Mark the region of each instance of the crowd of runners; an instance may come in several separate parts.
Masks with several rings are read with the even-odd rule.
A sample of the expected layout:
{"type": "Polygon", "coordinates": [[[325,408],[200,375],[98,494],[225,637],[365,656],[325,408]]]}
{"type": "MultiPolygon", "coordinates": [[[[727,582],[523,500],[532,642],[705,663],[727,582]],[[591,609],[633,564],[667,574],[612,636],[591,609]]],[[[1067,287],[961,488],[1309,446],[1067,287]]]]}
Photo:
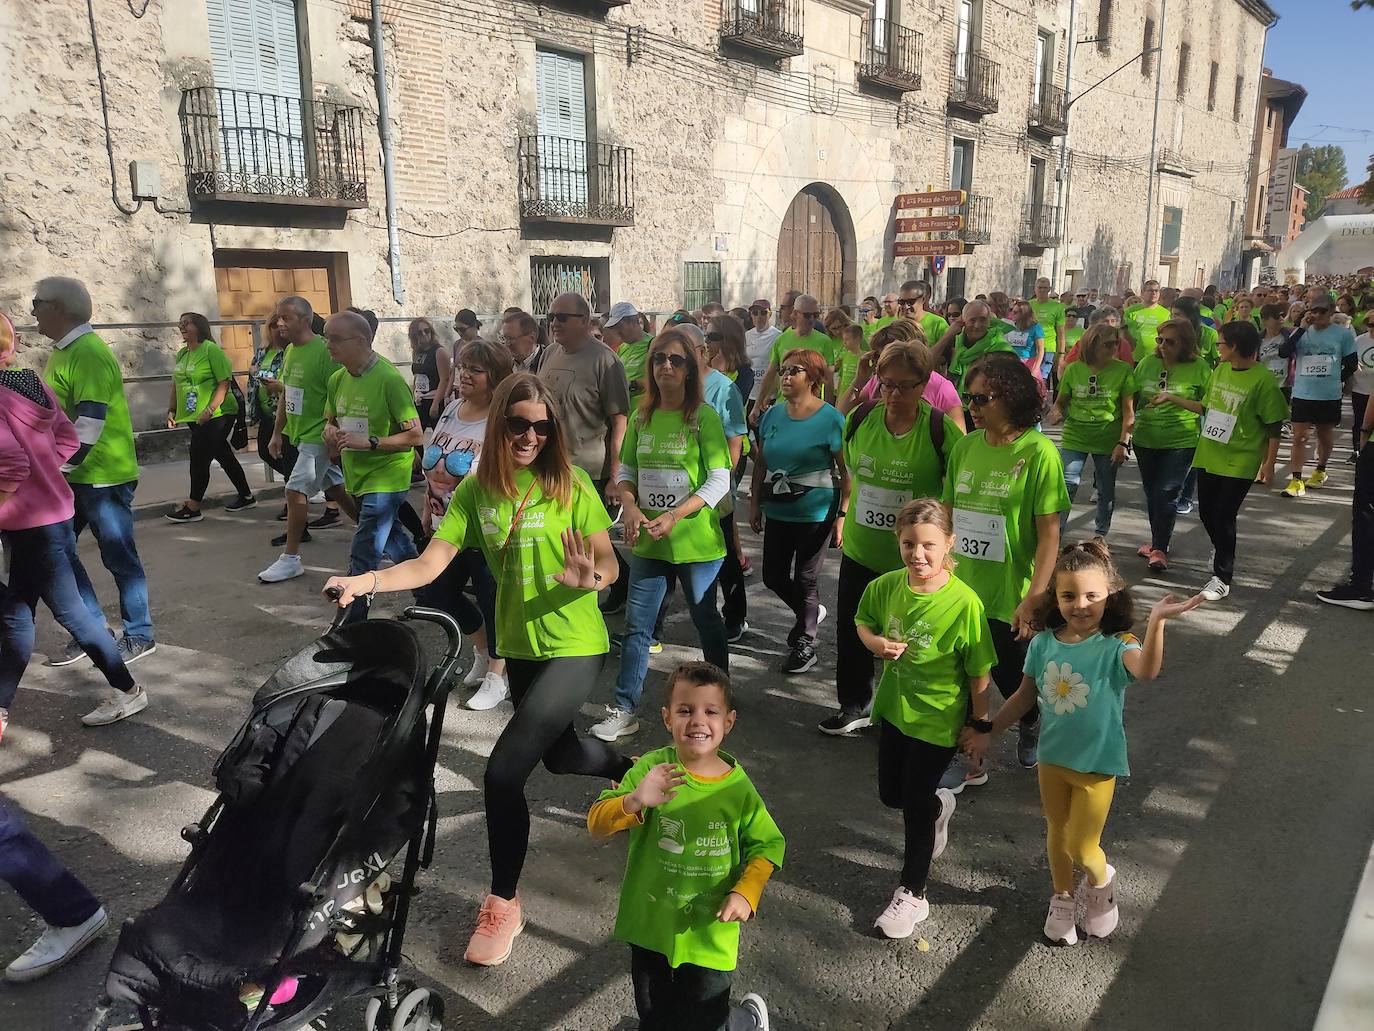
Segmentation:
{"type": "MultiPolygon", "coordinates": [[[[514,707],[487,763],[483,786],[492,876],[464,957],[477,966],[504,963],[526,923],[519,887],[531,835],[525,785],[536,766],[604,781],[586,816],[591,834],[631,836],[615,937],[630,945],[635,1002],[645,1028],[767,1028],[767,1004],[755,994],[730,1003],[740,933],[784,859],[784,833],[724,741],[736,722],[730,648],[747,638],[752,575],[792,614],[780,674],[833,680],[834,708],[816,727],[822,735],[878,735],[877,798],[904,815],[902,873],[873,924],[887,938],[908,938],[927,916],[926,879],[946,845],[958,793],[987,783],[990,738],[1015,726],[1017,760],[1038,774],[1052,884],[1043,934],[1057,945],[1110,935],[1118,923],[1116,872],[1100,847],[1117,777],[1129,773],[1122,715],[1126,686],[1161,673],[1167,623],[1236,590],[1238,528],[1251,490],[1271,488],[1295,503],[1326,487],[1333,461],[1355,465],[1350,578],[1317,595],[1328,604],[1374,610],[1374,450],[1368,448],[1374,345],[1366,325],[1374,300],[1367,276],[1306,285],[1176,290],[1148,280],[1137,292],[1055,291],[1047,278],[1026,298],[996,292],[935,303],[925,281],[834,308],[799,290],[739,307],[651,314],[623,301],[598,316],[580,294],[559,295],[541,317],[509,307],[487,328],[471,309],[458,312],[451,347],[426,318],[409,323],[410,364],[398,366],[374,349],[378,319],[362,308],[322,316],[302,297],[281,298],[242,389],[203,314],[184,313],[165,422],[190,429],[189,494],[166,518],[199,521],[214,461],[236,488],[226,513],[257,505],[238,457],[248,443],[286,482],[278,556],[256,575],[264,590],[307,574],[300,556],[313,531],[353,524],[348,573],[327,580],[350,621],[365,619],[376,595],[402,591],[453,615],[473,645],[468,708],[514,707]],[[1177,522],[1196,513],[1213,547],[1210,578],[1185,600],[1166,595],[1137,619],[1122,567],[1167,571],[1177,522]],[[668,674],[665,706],[647,713],[641,700],[678,586],[701,652],[668,674]],[[1118,478],[1133,464],[1140,475],[1150,539],[1121,540],[1113,530],[1118,478]],[[821,566],[838,549],[838,588],[822,598],[821,566]],[[590,698],[608,660],[618,670],[610,697],[590,698]],[[817,627],[834,620],[835,654],[820,654],[817,627]],[[1075,501],[1091,508],[1091,531],[1070,528],[1075,501]],[[589,699],[605,707],[583,732],[577,718],[589,699]]],[[[18,697],[41,600],[72,637],[49,665],[91,660],[110,684],[86,725],[116,724],[151,704],[129,667],[157,649],[148,586],[134,537],[133,506],[139,471],[119,361],[92,327],[91,297],[79,281],[51,277],[36,284],[31,313],[52,351],[40,373],[6,321],[0,327],[0,526],[10,571],[0,619],[0,733],[36,699],[18,697]],[[75,547],[88,527],[119,592],[120,631],[111,630],[75,547]]],[[[15,981],[43,976],[95,940],[109,921],[103,906],[1,805],[0,873],[44,919],[48,930],[6,970],[15,981]]]]}

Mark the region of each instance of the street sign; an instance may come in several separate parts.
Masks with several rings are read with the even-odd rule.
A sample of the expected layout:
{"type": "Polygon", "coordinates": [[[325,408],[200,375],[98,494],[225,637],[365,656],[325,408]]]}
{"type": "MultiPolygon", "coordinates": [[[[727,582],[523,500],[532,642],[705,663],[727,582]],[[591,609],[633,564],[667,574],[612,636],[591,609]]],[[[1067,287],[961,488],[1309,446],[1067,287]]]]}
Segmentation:
{"type": "Polygon", "coordinates": [[[899,241],[894,243],[894,257],[910,257],[940,255],[960,255],[964,253],[964,245],[962,241],[956,240],[924,240],[920,241],[899,241]]]}
{"type": "Polygon", "coordinates": [[[962,190],[944,190],[930,192],[903,194],[896,195],[895,207],[899,210],[908,209],[958,206],[965,203],[968,195],[962,190]]]}
{"type": "Polygon", "coordinates": [[[896,233],[906,233],[952,231],[964,228],[964,219],[962,215],[939,215],[935,216],[896,218],[896,233]]]}

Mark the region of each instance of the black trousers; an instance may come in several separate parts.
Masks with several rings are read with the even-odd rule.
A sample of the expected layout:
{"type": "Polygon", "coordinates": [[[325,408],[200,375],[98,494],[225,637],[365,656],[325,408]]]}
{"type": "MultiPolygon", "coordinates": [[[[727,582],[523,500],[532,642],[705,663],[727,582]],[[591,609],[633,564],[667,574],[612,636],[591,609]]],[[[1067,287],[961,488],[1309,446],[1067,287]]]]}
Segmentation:
{"type": "Polygon", "coordinates": [[[229,439],[237,418],[237,414],[216,416],[203,424],[190,423],[190,499],[198,504],[202,501],[208,487],[211,461],[217,461],[241,497],[251,497],[253,493],[229,439]]]}
{"type": "Polygon", "coordinates": [[[747,601],[744,576],[735,539],[735,514],[721,517],[720,524],[724,538],[726,553],[718,579],[722,595],[722,614],[727,630],[733,630],[741,625],[747,618],[747,601]]]}
{"type": "MultiPolygon", "coordinates": [[[[730,1000],[732,972],[716,970],[684,963],[673,969],[663,954],[631,945],[631,977],[640,1031],[728,1031],[732,1026],[730,1000]]],[[[740,1027],[751,1026],[741,1022],[740,1027]]]]}
{"type": "Polygon", "coordinates": [[[954,746],[939,746],[905,734],[884,719],[880,723],[878,767],[878,789],[881,802],[889,808],[903,810],[905,845],[901,885],[914,894],[923,894],[926,889],[935,837],[935,823],[940,809],[936,794],[941,778],[957,750],[954,746]]]}
{"type": "Polygon", "coordinates": [[[256,443],[258,457],[284,480],[289,480],[298,454],[297,448],[283,436],[280,459],[272,457],[269,450],[273,429],[272,424],[260,421],[257,426],[256,443]]]}
{"type": "Polygon", "coordinates": [[[838,576],[836,634],[836,692],[840,708],[846,712],[863,713],[869,711],[873,699],[877,660],[859,639],[855,619],[863,593],[870,583],[880,575],[848,556],[842,556],[838,576]]]}
{"type": "Polygon", "coordinates": [[[1352,449],[1359,452],[1361,445],[1361,429],[1365,412],[1369,401],[1369,395],[1356,392],[1352,392],[1351,396],[1353,416],[1352,429],[1352,449]]]}
{"type": "Polygon", "coordinates": [[[1354,491],[1352,502],[1352,543],[1351,584],[1367,591],[1374,587],[1374,446],[1362,449],[1356,468],[1354,491]]]}
{"type": "Polygon", "coordinates": [[[515,711],[493,748],[484,773],[485,808],[492,873],[490,893],[506,900],[514,899],[528,848],[530,819],[523,786],[541,760],[549,773],[583,775],[619,781],[631,767],[631,761],[596,738],[578,736],[572,721],[594,687],[606,656],[556,657],[546,660],[509,659],[507,669],[515,711]]]}
{"type": "MultiPolygon", "coordinates": [[[[1009,698],[1019,689],[1024,673],[1024,663],[1030,641],[1021,641],[1017,639],[1013,628],[1010,624],[996,620],[989,620],[990,634],[996,655],[996,663],[991,672],[992,680],[1004,699],[1009,698]]],[[[1026,726],[1037,725],[1039,718],[1038,706],[1033,707],[1020,718],[1020,723],[1026,726]]]]}
{"type": "Polygon", "coordinates": [[[831,534],[832,522],[787,522],[770,518],[765,525],[762,576],[764,584],[778,596],[795,615],[795,623],[788,636],[787,644],[794,647],[802,643],[814,647],[818,625],[819,601],[817,586],[820,569],[831,534]]]}
{"type": "Polygon", "coordinates": [[[1238,514],[1253,483],[1252,478],[1223,476],[1200,469],[1198,479],[1199,516],[1214,548],[1213,572],[1215,576],[1227,585],[1232,584],[1237,544],[1237,524],[1238,514]]]}

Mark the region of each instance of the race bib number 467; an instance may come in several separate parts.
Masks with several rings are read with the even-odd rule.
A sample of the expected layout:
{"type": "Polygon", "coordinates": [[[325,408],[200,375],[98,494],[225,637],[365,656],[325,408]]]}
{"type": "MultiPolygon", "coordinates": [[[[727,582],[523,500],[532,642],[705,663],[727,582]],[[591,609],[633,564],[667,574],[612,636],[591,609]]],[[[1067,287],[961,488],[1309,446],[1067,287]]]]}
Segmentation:
{"type": "Polygon", "coordinates": [[[1213,408],[1207,410],[1207,415],[1202,428],[1202,433],[1204,437],[1216,443],[1227,444],[1231,438],[1238,419],[1235,415],[1223,412],[1218,409],[1213,408]]]}

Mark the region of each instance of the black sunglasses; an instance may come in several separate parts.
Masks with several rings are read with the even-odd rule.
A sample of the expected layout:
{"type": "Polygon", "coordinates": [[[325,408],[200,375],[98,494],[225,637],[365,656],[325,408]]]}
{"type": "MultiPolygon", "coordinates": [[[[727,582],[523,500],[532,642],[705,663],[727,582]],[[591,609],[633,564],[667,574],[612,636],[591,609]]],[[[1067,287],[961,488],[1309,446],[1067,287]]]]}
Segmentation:
{"type": "Polygon", "coordinates": [[[684,369],[688,364],[688,359],[683,355],[674,353],[660,352],[656,352],[652,357],[651,361],[654,366],[659,367],[669,363],[674,369],[684,369]]]}
{"type": "Polygon", "coordinates": [[[553,321],[560,323],[566,322],[567,320],[588,317],[577,313],[569,313],[564,312],[560,313],[550,313],[549,318],[553,321]]]}
{"type": "Polygon", "coordinates": [[[994,399],[993,395],[985,393],[968,393],[963,395],[963,400],[966,406],[973,406],[982,407],[988,405],[994,399]]]}
{"type": "Polygon", "coordinates": [[[807,375],[807,370],[805,366],[795,364],[782,367],[780,373],[782,377],[788,377],[798,375],[807,375]]]}
{"type": "Polygon", "coordinates": [[[725,338],[724,334],[715,331],[706,333],[705,338],[706,342],[717,343],[722,342],[725,338]]]}
{"type": "Polygon", "coordinates": [[[533,421],[523,417],[507,414],[505,418],[506,427],[510,434],[517,437],[523,436],[532,428],[538,438],[546,438],[553,434],[555,425],[552,419],[545,419],[533,421]]]}
{"type": "Polygon", "coordinates": [[[900,299],[896,302],[899,308],[905,310],[910,310],[915,308],[919,302],[919,299],[900,299]]]}

